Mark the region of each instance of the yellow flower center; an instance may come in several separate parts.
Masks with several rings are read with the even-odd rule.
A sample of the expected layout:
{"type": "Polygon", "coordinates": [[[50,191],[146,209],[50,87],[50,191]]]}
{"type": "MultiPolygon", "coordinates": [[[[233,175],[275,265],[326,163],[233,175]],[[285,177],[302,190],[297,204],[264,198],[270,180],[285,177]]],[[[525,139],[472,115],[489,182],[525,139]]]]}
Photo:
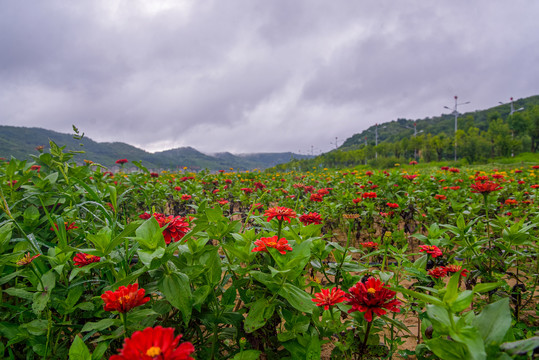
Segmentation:
{"type": "Polygon", "coordinates": [[[376,289],[374,288],[368,288],[367,291],[369,294],[374,294],[376,293],[376,289]]]}
{"type": "Polygon", "coordinates": [[[153,346],[149,348],[146,353],[147,356],[153,357],[157,356],[161,354],[161,349],[158,347],[153,346]]]}
{"type": "Polygon", "coordinates": [[[277,244],[277,242],[269,242],[268,241],[267,246],[271,247],[275,247],[277,244]]]}

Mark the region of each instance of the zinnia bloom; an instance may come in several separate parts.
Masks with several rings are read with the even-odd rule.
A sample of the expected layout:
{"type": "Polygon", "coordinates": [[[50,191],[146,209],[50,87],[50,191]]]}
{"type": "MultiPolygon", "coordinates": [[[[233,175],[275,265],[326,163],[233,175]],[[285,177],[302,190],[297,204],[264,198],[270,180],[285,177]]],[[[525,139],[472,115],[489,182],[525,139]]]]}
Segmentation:
{"type": "Polygon", "coordinates": [[[117,311],[121,313],[125,313],[138,306],[140,306],[146,303],[150,300],[150,297],[144,297],[145,293],[145,289],[138,289],[138,283],[127,285],[127,287],[121,286],[115,291],[106,291],[101,297],[105,303],[104,306],[104,311],[117,311]]]}
{"type": "Polygon", "coordinates": [[[399,205],[396,203],[391,203],[390,202],[386,203],[387,206],[391,208],[399,208],[399,205]]]}
{"type": "Polygon", "coordinates": [[[267,221],[270,222],[273,218],[277,218],[277,220],[282,221],[287,221],[290,223],[292,218],[296,218],[296,214],[292,209],[284,207],[274,207],[266,210],[264,216],[267,216],[267,221]]]}
{"type": "Polygon", "coordinates": [[[435,199],[440,200],[445,200],[448,198],[444,195],[440,194],[436,194],[434,197],[435,199]]]}
{"type": "Polygon", "coordinates": [[[154,172],[151,172],[150,175],[150,177],[154,178],[158,178],[159,176],[159,174],[154,172]]]}
{"type": "Polygon", "coordinates": [[[79,253],[73,258],[74,264],[77,266],[82,267],[95,262],[99,262],[101,258],[97,256],[84,253],[79,253]]]}
{"type": "Polygon", "coordinates": [[[437,279],[445,277],[447,274],[447,270],[445,267],[441,266],[439,266],[428,271],[428,275],[429,275],[432,277],[437,279]]]}
{"type": "Polygon", "coordinates": [[[402,176],[405,179],[409,180],[413,180],[417,177],[419,176],[416,174],[412,175],[408,174],[406,174],[402,176]]]}
{"type": "Polygon", "coordinates": [[[436,246],[430,245],[420,245],[420,252],[425,252],[435,258],[442,255],[442,251],[436,246]]]}
{"type": "Polygon", "coordinates": [[[313,193],[315,194],[311,194],[310,199],[311,201],[318,202],[322,202],[323,200],[323,195],[318,193],[313,193]]]}
{"type": "Polygon", "coordinates": [[[171,215],[167,217],[162,214],[158,213],[154,213],[153,215],[158,222],[161,228],[166,227],[163,231],[164,238],[167,245],[172,241],[176,242],[182,239],[187,232],[190,231],[189,225],[184,217],[171,215]]]}
{"type": "Polygon", "coordinates": [[[477,182],[469,186],[473,189],[472,192],[477,193],[485,194],[489,194],[491,192],[496,191],[502,189],[502,187],[498,184],[494,182],[490,181],[487,181],[483,182],[477,182]]]}
{"type": "Polygon", "coordinates": [[[378,243],[370,241],[371,242],[364,242],[359,244],[365,248],[377,248],[379,246],[378,243]]]}
{"type": "Polygon", "coordinates": [[[311,212],[311,213],[301,215],[299,218],[299,219],[304,225],[315,224],[321,224],[323,220],[322,219],[319,214],[315,212],[311,212]]]}
{"type": "Polygon", "coordinates": [[[461,268],[462,270],[461,275],[464,277],[466,277],[469,271],[467,269],[463,269],[462,268],[462,266],[458,265],[449,265],[445,267],[446,272],[449,273],[455,273],[461,270],[461,268]]]}
{"type": "Polygon", "coordinates": [[[130,338],[125,339],[123,347],[120,351],[119,355],[110,356],[110,360],[177,360],[194,360],[190,355],[195,351],[194,346],[189,342],[179,343],[182,335],[174,336],[174,329],[158,326],[154,328],[149,327],[141,331],[135,332],[130,338]]]}
{"type": "Polygon", "coordinates": [[[333,289],[322,289],[321,292],[313,294],[316,298],[311,300],[316,303],[317,306],[323,306],[324,310],[328,310],[330,305],[331,306],[346,300],[346,293],[336,287],[331,288],[333,289]]]}
{"type": "Polygon", "coordinates": [[[375,192],[366,192],[362,194],[362,197],[365,198],[377,198],[377,193],[375,192]]]}
{"type": "Polygon", "coordinates": [[[294,250],[289,246],[288,242],[285,238],[277,239],[277,236],[265,238],[263,237],[253,243],[257,246],[251,252],[256,252],[263,251],[268,252],[267,248],[274,248],[278,250],[282,255],[286,254],[286,250],[290,251],[294,250]]]}
{"type": "MultiPolygon", "coordinates": [[[[79,228],[77,226],[76,227],[74,222],[73,222],[70,224],[69,224],[66,222],[64,222],[65,229],[66,231],[79,228]]],[[[57,230],[59,229],[58,224],[55,223],[54,226],[56,229],[57,230]]],[[[49,228],[51,229],[49,230],[54,231],[54,228],[52,227],[49,228]]]]}
{"type": "Polygon", "coordinates": [[[122,165],[128,162],[128,160],[126,159],[119,159],[114,163],[122,165]]]}
{"type": "Polygon", "coordinates": [[[373,313],[379,316],[386,314],[387,310],[399,313],[401,309],[397,308],[402,304],[395,297],[396,293],[393,291],[388,289],[388,286],[376,278],[370,277],[365,283],[359,282],[349,289],[349,294],[346,295],[347,304],[353,307],[347,312],[349,313],[357,311],[364,313],[364,317],[366,321],[371,322],[373,319],[373,313]]]}
{"type": "Polygon", "coordinates": [[[28,253],[21,258],[21,259],[16,262],[16,265],[21,266],[27,265],[31,263],[34,259],[40,256],[42,254],[36,254],[38,255],[31,256],[29,252],[28,253]]]}

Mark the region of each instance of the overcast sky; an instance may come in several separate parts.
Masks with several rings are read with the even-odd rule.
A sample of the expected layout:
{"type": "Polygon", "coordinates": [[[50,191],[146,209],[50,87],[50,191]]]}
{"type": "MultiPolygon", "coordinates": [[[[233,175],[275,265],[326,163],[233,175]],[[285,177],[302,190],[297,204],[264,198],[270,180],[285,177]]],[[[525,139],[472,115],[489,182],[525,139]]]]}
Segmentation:
{"type": "Polygon", "coordinates": [[[330,151],[338,137],[338,143],[372,125],[401,118],[416,119],[441,115],[444,106],[454,107],[453,95],[471,103],[458,109],[463,112],[484,109],[506,101],[539,94],[539,0],[374,1],[370,0],[173,0],[169,1],[103,0],[50,1],[0,0],[0,124],[44,128],[70,134],[72,123],[95,141],[122,141],[152,152],[188,145],[206,153],[228,151],[235,153],[292,151],[304,153],[330,151]]]}

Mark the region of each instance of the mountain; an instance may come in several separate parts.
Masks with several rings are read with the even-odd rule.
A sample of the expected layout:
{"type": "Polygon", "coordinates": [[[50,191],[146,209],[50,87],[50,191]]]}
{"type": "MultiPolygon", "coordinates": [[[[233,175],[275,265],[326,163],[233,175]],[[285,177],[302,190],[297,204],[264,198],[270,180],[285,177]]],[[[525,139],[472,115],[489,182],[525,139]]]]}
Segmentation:
{"type": "Polygon", "coordinates": [[[125,143],[117,142],[96,142],[89,138],[76,139],[74,136],[40,128],[31,128],[0,125],[0,157],[8,158],[12,156],[18,159],[29,159],[31,154],[38,154],[36,147],[44,145],[44,151],[48,151],[49,140],[53,141],[59,146],[66,146],[65,150],[84,151],[84,153],[75,155],[74,160],[82,164],[84,159],[90,160],[108,167],[115,166],[115,160],[124,158],[130,161],[140,161],[147,169],[168,169],[172,170],[185,167],[195,170],[206,169],[213,170],[233,168],[237,170],[264,169],[291,160],[292,158],[299,159],[309,158],[309,156],[293,154],[289,152],[283,153],[261,153],[236,155],[229,153],[221,153],[210,155],[202,153],[191,147],[185,147],[150,153],[125,143]]]}

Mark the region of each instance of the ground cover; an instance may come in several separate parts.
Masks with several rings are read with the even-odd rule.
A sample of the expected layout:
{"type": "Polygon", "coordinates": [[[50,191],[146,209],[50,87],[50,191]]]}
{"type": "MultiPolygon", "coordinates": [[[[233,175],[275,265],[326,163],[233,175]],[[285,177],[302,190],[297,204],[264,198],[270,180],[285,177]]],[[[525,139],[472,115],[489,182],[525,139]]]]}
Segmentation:
{"type": "Polygon", "coordinates": [[[139,173],[112,173],[88,160],[82,167],[72,162],[70,154],[51,144],[51,153],[42,153],[30,162],[13,159],[0,162],[0,264],[1,274],[0,353],[4,358],[143,359],[374,359],[382,358],[451,359],[492,359],[529,358],[538,344],[537,257],[539,166],[532,164],[459,168],[443,167],[418,169],[412,165],[383,170],[358,169],[276,173],[221,171],[214,173],[163,172],[151,173],[138,163],[139,173]]]}

